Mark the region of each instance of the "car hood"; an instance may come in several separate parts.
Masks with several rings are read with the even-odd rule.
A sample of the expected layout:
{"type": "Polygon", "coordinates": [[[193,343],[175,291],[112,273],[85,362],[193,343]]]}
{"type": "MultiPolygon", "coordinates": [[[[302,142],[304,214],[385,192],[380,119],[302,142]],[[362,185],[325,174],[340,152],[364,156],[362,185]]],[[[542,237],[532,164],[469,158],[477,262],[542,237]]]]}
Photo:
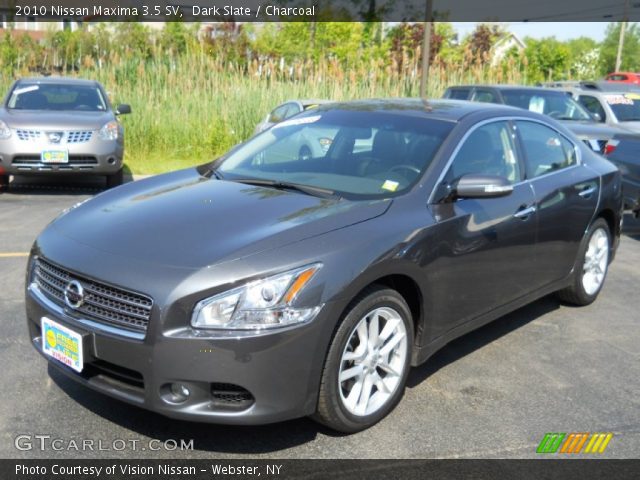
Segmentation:
{"type": "Polygon", "coordinates": [[[74,129],[96,130],[115,118],[112,112],[100,112],[66,111],[58,112],[26,110],[14,110],[0,109],[0,119],[7,123],[10,128],[41,129],[61,130],[74,129]]]}
{"type": "Polygon", "coordinates": [[[384,213],[390,206],[391,200],[354,201],[320,198],[299,193],[249,185],[203,177],[194,168],[134,182],[103,193],[60,217],[48,228],[67,238],[97,250],[139,261],[194,269],[244,257],[249,255],[289,244],[370,219],[384,213]]]}
{"type": "Polygon", "coordinates": [[[563,122],[563,124],[580,138],[604,140],[608,140],[612,138],[616,135],[625,132],[622,129],[599,124],[600,123],[568,121],[563,122]]]}
{"type": "Polygon", "coordinates": [[[624,122],[620,122],[619,125],[624,130],[636,133],[640,132],[640,121],[626,121],[624,122]]]}

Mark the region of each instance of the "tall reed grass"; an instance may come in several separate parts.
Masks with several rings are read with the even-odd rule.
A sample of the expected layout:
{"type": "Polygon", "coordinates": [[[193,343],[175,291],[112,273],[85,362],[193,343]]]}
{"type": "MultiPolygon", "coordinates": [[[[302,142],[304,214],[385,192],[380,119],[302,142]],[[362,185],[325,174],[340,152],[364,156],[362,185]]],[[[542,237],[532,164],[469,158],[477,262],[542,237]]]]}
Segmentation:
{"type": "MultiPolygon", "coordinates": [[[[327,59],[318,62],[304,61],[288,64],[283,61],[269,60],[238,64],[221,57],[211,57],[203,48],[175,56],[158,56],[147,60],[119,57],[115,54],[99,64],[87,56],[73,76],[95,79],[103,83],[110,94],[113,103],[130,103],[134,113],[121,117],[126,130],[126,164],[133,173],[155,173],[204,162],[221,154],[233,145],[250,137],[257,123],[278,104],[289,99],[316,98],[343,100],[382,97],[416,97],[419,92],[419,54],[408,55],[400,61],[362,60],[355,65],[346,65],[327,59]]],[[[436,59],[430,70],[428,88],[430,98],[440,97],[447,86],[466,83],[516,83],[527,82],[521,65],[505,65],[492,69],[486,59],[464,61],[464,65],[450,66],[436,59]]],[[[0,88],[6,92],[14,77],[27,76],[29,71],[14,70],[13,76],[0,73],[0,88]]]]}

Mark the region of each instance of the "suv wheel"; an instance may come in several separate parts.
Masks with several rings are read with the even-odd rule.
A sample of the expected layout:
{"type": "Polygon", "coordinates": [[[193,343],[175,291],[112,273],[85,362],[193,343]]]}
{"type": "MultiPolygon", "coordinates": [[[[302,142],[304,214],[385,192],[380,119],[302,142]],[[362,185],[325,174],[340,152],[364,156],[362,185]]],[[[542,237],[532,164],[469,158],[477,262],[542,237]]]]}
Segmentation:
{"type": "Polygon", "coordinates": [[[314,418],[321,423],[335,430],[350,433],[366,429],[384,418],[395,406],[402,396],[409,370],[411,348],[413,344],[413,325],[409,308],[401,295],[394,290],[379,285],[368,289],[353,301],[344,319],[337,329],[326,359],[321,382],[317,411],[314,418]]]}

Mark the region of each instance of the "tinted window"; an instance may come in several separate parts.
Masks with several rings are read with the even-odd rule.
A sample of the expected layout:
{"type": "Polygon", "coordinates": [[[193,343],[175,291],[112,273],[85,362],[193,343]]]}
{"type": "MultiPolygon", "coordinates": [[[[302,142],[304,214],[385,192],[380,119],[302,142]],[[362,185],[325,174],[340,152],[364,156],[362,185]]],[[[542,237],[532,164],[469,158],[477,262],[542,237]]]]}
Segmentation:
{"type": "Polygon", "coordinates": [[[455,123],[386,112],[341,110],[326,110],[311,110],[276,125],[272,128],[252,138],[228,157],[219,167],[220,172],[228,181],[237,178],[256,178],[307,185],[330,189],[347,196],[381,197],[401,192],[413,184],[432,161],[438,149],[455,123]]]}
{"type": "Polygon", "coordinates": [[[106,111],[107,105],[100,89],[94,86],[45,83],[24,83],[20,82],[12,91],[7,103],[7,108],[19,110],[48,110],[61,111],[66,110],[89,111],[106,111]]]}
{"type": "Polygon", "coordinates": [[[577,160],[577,155],[575,145],[555,130],[541,124],[533,122],[521,121],[516,122],[526,157],[526,170],[527,178],[532,178],[576,164],[577,160]]]}
{"type": "Polygon", "coordinates": [[[619,122],[630,121],[640,121],[640,94],[632,93],[627,93],[625,94],[610,94],[604,95],[605,99],[614,113],[619,122]]]}
{"type": "Polygon", "coordinates": [[[476,89],[473,95],[472,100],[477,102],[492,103],[499,103],[496,98],[496,97],[492,91],[481,89],[476,89]]]}
{"type": "Polygon", "coordinates": [[[290,103],[286,105],[288,106],[287,107],[284,118],[285,119],[289,118],[295,115],[301,111],[300,107],[295,103],[290,103]]]}
{"type": "Polygon", "coordinates": [[[504,102],[508,105],[528,110],[547,115],[560,120],[577,120],[582,121],[591,119],[590,115],[585,111],[583,107],[574,100],[569,95],[559,92],[539,90],[517,90],[503,90],[502,95],[504,102]]]}
{"type": "Polygon", "coordinates": [[[446,94],[445,97],[451,99],[461,100],[465,100],[469,99],[470,89],[466,89],[456,88],[454,89],[449,89],[446,94]]]}
{"type": "Polygon", "coordinates": [[[269,122],[272,123],[276,123],[280,122],[285,119],[286,114],[289,107],[289,106],[290,105],[286,104],[279,107],[272,111],[269,118],[269,122]]]}
{"type": "Polygon", "coordinates": [[[495,122],[476,128],[464,142],[454,159],[445,180],[450,183],[464,175],[471,174],[496,175],[506,178],[513,184],[522,178],[514,144],[514,133],[507,122],[495,122]]]}
{"type": "Polygon", "coordinates": [[[598,114],[600,117],[600,121],[604,122],[606,119],[606,114],[604,109],[597,98],[587,95],[579,95],[578,100],[587,110],[593,114],[598,114]]]}

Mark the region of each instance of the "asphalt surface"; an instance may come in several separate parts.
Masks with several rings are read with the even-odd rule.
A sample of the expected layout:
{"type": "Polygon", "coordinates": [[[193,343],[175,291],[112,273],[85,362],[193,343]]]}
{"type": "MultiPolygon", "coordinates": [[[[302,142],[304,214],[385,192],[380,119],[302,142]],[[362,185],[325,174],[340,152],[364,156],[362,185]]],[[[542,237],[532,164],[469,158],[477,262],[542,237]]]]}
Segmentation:
{"type": "Polygon", "coordinates": [[[337,435],[305,418],[262,427],[230,427],[171,420],[90,391],[50,369],[29,343],[24,315],[23,292],[26,254],[38,233],[64,209],[100,191],[101,181],[57,185],[55,181],[15,184],[0,196],[0,443],[0,457],[7,458],[393,458],[531,458],[546,432],[613,432],[613,438],[601,458],[637,458],[640,447],[640,270],[640,221],[625,217],[625,234],[600,298],[590,307],[575,308],[562,305],[552,297],[542,299],[449,344],[424,365],[411,371],[404,398],[389,417],[368,431],[349,436],[337,435]],[[19,435],[46,435],[62,439],[61,451],[39,449],[39,441],[33,440],[34,450],[17,450],[14,439],[19,435]],[[147,447],[149,439],[170,440],[193,442],[193,451],[166,450],[152,451],[147,447]],[[94,450],[79,452],[71,447],[85,439],[94,440],[94,450]],[[123,440],[128,446],[120,452],[123,440]],[[99,445],[110,450],[97,451],[99,445]]]}

